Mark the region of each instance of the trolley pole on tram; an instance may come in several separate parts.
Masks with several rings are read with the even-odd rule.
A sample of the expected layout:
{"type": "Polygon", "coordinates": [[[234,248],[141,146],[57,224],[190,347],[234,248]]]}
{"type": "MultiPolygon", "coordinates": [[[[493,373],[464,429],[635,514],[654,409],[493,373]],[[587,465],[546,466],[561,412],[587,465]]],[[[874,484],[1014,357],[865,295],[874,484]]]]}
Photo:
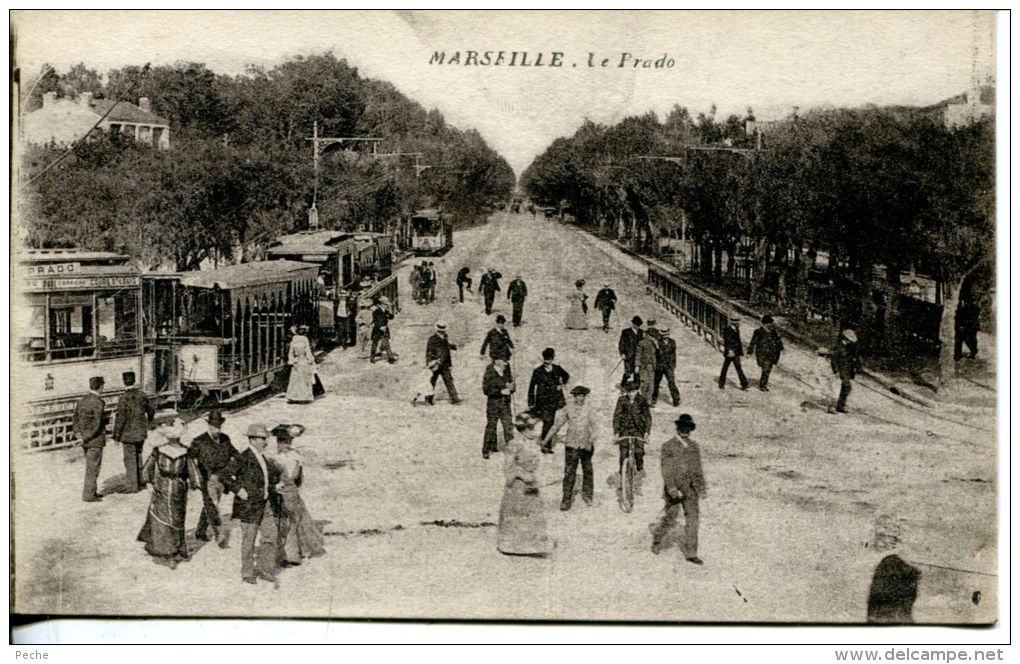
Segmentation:
{"type": "Polygon", "coordinates": [[[317,194],[319,185],[319,178],[321,155],[324,150],[332,145],[343,145],[344,143],[367,142],[372,144],[372,155],[377,154],[377,144],[384,139],[376,137],[320,137],[318,133],[318,124],[316,119],[313,123],[313,136],[305,139],[313,142],[313,169],[314,173],[313,200],[309,215],[309,228],[314,230],[318,228],[317,194]]]}

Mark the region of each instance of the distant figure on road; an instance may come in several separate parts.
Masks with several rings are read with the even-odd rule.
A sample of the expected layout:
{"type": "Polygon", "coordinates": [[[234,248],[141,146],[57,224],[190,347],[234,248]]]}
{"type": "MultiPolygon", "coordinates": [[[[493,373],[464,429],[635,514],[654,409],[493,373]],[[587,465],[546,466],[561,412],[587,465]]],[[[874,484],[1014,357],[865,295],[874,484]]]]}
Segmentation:
{"type": "Polygon", "coordinates": [[[679,512],[683,509],[685,524],[679,539],[680,550],[686,560],[700,566],[704,563],[698,556],[699,502],[707,493],[698,443],[689,436],[695,429],[695,423],[690,415],[682,413],[676,421],[676,435],[663,444],[661,452],[661,468],[664,486],[665,509],[653,532],[652,552],[657,554],[674,535],[674,529],[679,512]]]}
{"type": "Polygon", "coordinates": [[[673,407],[680,406],[680,396],[675,379],[676,357],[676,344],[670,333],[670,328],[664,327],[659,330],[659,336],[654,386],[652,391],[651,402],[652,407],[657,403],[662,378],[666,379],[672,402],[673,407]]]}
{"type": "Polygon", "coordinates": [[[623,380],[636,373],[636,359],[638,342],[643,338],[644,334],[642,329],[643,321],[639,316],[634,316],[631,321],[631,327],[624,329],[621,333],[618,345],[618,351],[624,363],[624,369],[623,380]]]}
{"type": "Polygon", "coordinates": [[[773,316],[765,315],[762,319],[762,325],[755,330],[747,350],[748,355],[754,355],[761,370],[759,385],[760,391],[768,391],[768,380],[773,366],[777,364],[784,349],[783,343],[778,331],[775,329],[773,316]]]}
{"type": "Polygon", "coordinates": [[[513,281],[509,284],[507,292],[507,298],[512,302],[512,319],[514,328],[520,326],[522,320],[524,304],[528,294],[527,285],[518,273],[513,281]]]}
{"type": "Polygon", "coordinates": [[[579,280],[575,282],[575,290],[568,295],[569,307],[566,318],[565,325],[567,329],[583,330],[588,328],[586,317],[588,308],[587,301],[588,296],[583,292],[584,280],[579,280]]]}
{"type": "MultiPolygon", "coordinates": [[[[570,378],[570,374],[557,364],[554,364],[555,352],[554,348],[545,348],[542,353],[543,363],[533,370],[528,392],[528,410],[543,422],[540,440],[546,441],[549,433],[555,421],[556,411],[562,408],[567,404],[563,391],[570,378]]],[[[542,449],[543,453],[552,454],[551,443],[544,443],[542,449]]]]}
{"type": "MultiPolygon", "coordinates": [[[[457,349],[456,345],[449,342],[447,335],[447,324],[441,321],[436,324],[436,331],[428,340],[426,350],[426,364],[435,367],[432,374],[431,383],[434,388],[438,379],[442,377],[450,399],[451,404],[455,405],[461,403],[452,376],[452,360],[451,351],[457,349]]],[[[434,394],[425,396],[426,402],[430,405],[434,405],[434,394]]]]}
{"type": "Polygon", "coordinates": [[[564,425],[568,426],[564,442],[565,448],[565,461],[562,498],[560,508],[563,512],[569,510],[572,504],[578,464],[582,466],[582,499],[588,505],[592,505],[594,481],[592,460],[597,430],[592,411],[585,407],[585,400],[591,390],[578,384],[571,391],[573,402],[559,412],[556,423],[541,443],[544,448],[551,447],[554,437],[564,425]]]}
{"type": "Polygon", "coordinates": [[[100,395],[105,383],[103,376],[89,378],[89,392],[77,401],[73,415],[72,427],[75,434],[80,439],[85,458],[85,472],[82,498],[84,502],[94,502],[102,500],[97,487],[99,473],[101,468],[103,452],[106,442],[105,424],[106,426],[105,404],[100,395]]]}
{"type": "Polygon", "coordinates": [[[514,425],[520,435],[514,438],[505,448],[505,463],[504,467],[505,485],[502,502],[500,507],[497,548],[502,554],[513,555],[544,556],[551,552],[551,543],[547,534],[547,524],[539,491],[539,482],[537,474],[540,462],[537,442],[539,420],[525,413],[517,415],[514,425]]]}
{"type": "Polygon", "coordinates": [[[409,281],[412,289],[412,298],[416,303],[421,304],[421,285],[424,277],[420,265],[414,265],[411,270],[409,277],[409,281]]]}
{"type": "Polygon", "coordinates": [[[464,293],[465,287],[469,292],[471,291],[472,279],[470,276],[470,268],[466,266],[460,269],[456,278],[456,284],[458,288],[459,296],[459,300],[462,304],[464,301],[464,293]]]}
{"type": "Polygon", "coordinates": [[[511,423],[511,397],[516,388],[513,375],[504,358],[493,358],[492,362],[486,369],[483,376],[482,387],[483,394],[487,397],[486,410],[486,426],[483,439],[482,456],[487,460],[491,453],[499,451],[497,432],[497,424],[502,423],[505,443],[509,443],[514,438],[511,423]]]}
{"type": "MultiPolygon", "coordinates": [[[[371,304],[363,299],[359,298],[359,310],[355,319],[357,331],[356,344],[358,351],[358,357],[362,359],[368,359],[371,341],[372,323],[372,315],[371,304]]],[[[416,280],[416,276],[412,275],[412,285],[417,289],[416,280]]]]}
{"type": "Polygon", "coordinates": [[[655,377],[658,364],[658,347],[656,339],[659,331],[655,330],[655,336],[651,333],[654,328],[650,328],[638,343],[636,351],[637,374],[641,382],[640,393],[651,406],[655,377]]]}
{"type": "Polygon", "coordinates": [[[490,358],[494,360],[501,359],[505,361],[509,361],[514,345],[510,337],[509,331],[505,328],[506,318],[501,314],[496,315],[496,326],[489,331],[484,340],[479,354],[484,358],[487,351],[490,358]]]}
{"type": "Polygon", "coordinates": [[[479,284],[479,288],[483,295],[484,299],[486,316],[491,314],[496,292],[501,290],[499,282],[500,274],[491,268],[482,276],[479,284]]]}
{"type": "Polygon", "coordinates": [[[602,329],[606,334],[609,330],[609,323],[611,315],[616,305],[617,297],[614,291],[608,283],[604,283],[602,288],[597,294],[594,303],[594,307],[602,313],[602,329]]]}
{"type": "Polygon", "coordinates": [[[135,385],[135,374],[132,370],[122,373],[122,381],[127,389],[118,399],[113,431],[113,439],[122,444],[126,481],[125,492],[135,493],[141,490],[141,454],[155,411],[151,403],[143,391],[135,385]]]}
{"type": "Polygon", "coordinates": [[[426,268],[427,282],[426,300],[429,304],[435,301],[435,291],[438,279],[438,274],[433,262],[429,261],[426,268]]]}
{"type": "Polygon", "coordinates": [[[724,350],[723,348],[724,359],[718,382],[719,389],[724,389],[728,371],[731,364],[735,367],[740,383],[740,390],[747,390],[749,383],[742,369],[740,359],[744,354],[743,344],[740,337],[739,318],[731,315],[729,319],[729,325],[724,329],[723,334],[724,350]]]}
{"type": "MultiPolygon", "coordinates": [[[[635,437],[646,441],[651,430],[652,420],[648,402],[644,398],[639,392],[640,384],[640,379],[635,376],[629,376],[622,385],[624,392],[618,399],[613,417],[613,429],[615,438],[635,437]]],[[[629,453],[630,445],[634,444],[635,469],[639,472],[643,472],[644,443],[633,440],[622,440],[619,444],[619,462],[621,472],[623,464],[629,453]]]]}
{"type": "Polygon", "coordinates": [[[839,377],[841,385],[834,412],[841,413],[846,413],[846,402],[852,387],[852,382],[860,368],[860,362],[857,349],[857,337],[854,331],[849,328],[842,332],[840,340],[836,348],[832,353],[830,362],[833,373],[839,377]]]}
{"type": "Polygon", "coordinates": [[[977,335],[980,328],[980,305],[968,298],[962,301],[956,312],[955,319],[955,335],[954,358],[957,362],[963,358],[963,344],[968,347],[970,359],[975,359],[978,352],[978,342],[977,335]]]}

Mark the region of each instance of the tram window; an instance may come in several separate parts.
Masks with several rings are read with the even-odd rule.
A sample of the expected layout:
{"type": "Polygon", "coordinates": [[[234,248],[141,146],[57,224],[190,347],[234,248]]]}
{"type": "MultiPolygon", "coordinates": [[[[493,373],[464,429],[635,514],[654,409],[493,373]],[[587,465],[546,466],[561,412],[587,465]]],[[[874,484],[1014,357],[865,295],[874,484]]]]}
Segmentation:
{"type": "Polygon", "coordinates": [[[97,295],[98,348],[105,355],[115,355],[129,353],[136,350],[138,329],[137,293],[133,291],[122,291],[114,293],[97,295]]]}
{"type": "Polygon", "coordinates": [[[93,308],[90,304],[52,305],[49,311],[49,324],[51,359],[65,359],[92,356],[95,352],[95,341],[93,331],[93,308]]]}

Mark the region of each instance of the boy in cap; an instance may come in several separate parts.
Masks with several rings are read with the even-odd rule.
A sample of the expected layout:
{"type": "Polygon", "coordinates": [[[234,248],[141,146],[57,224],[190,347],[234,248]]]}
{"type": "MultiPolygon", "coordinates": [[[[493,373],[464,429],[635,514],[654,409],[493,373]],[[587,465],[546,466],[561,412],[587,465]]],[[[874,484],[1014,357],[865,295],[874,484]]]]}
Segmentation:
{"type": "Polygon", "coordinates": [[[693,419],[689,414],[681,414],[676,421],[676,435],[664,443],[661,452],[661,467],[664,484],[665,511],[653,529],[652,553],[658,553],[663,547],[664,541],[675,526],[679,511],[683,510],[685,521],[684,530],[680,539],[680,549],[686,560],[700,566],[704,563],[698,556],[699,502],[707,493],[703,473],[699,446],[689,435],[696,428],[693,419]]]}
{"type": "Polygon", "coordinates": [[[200,475],[203,481],[203,507],[196,530],[196,538],[203,541],[210,541],[209,530],[222,549],[226,548],[228,539],[227,532],[222,526],[219,508],[219,503],[225,491],[222,477],[232,459],[238,454],[229,437],[221,430],[225,419],[220,410],[214,409],[206,415],[207,431],[194,439],[190,445],[189,454],[196,460],[200,475]]]}
{"type": "Polygon", "coordinates": [[[622,438],[632,438],[619,441],[620,467],[622,471],[623,462],[629,454],[630,445],[634,444],[634,454],[636,471],[643,472],[644,443],[651,431],[652,420],[648,403],[638,391],[640,387],[640,379],[636,376],[627,376],[622,385],[623,392],[618,399],[613,417],[613,427],[614,435],[618,440],[622,438]],[[643,440],[632,440],[638,438],[643,440]]]}
{"type": "Polygon", "coordinates": [[[774,320],[772,316],[766,314],[762,319],[762,324],[753,334],[747,350],[748,355],[754,355],[761,370],[759,382],[759,390],[768,391],[768,380],[773,366],[778,363],[781,354],[784,349],[781,337],[774,326],[774,320]]]}
{"type": "Polygon", "coordinates": [[[560,509],[564,511],[569,510],[572,504],[578,464],[582,469],[582,499],[588,505],[592,505],[594,484],[592,462],[594,443],[597,433],[596,424],[590,409],[585,407],[585,400],[591,390],[578,384],[571,391],[573,403],[560,410],[556,419],[556,423],[542,442],[542,447],[551,447],[554,438],[564,425],[568,427],[564,442],[565,448],[565,459],[563,489],[560,509]]]}
{"type": "Polygon", "coordinates": [[[85,473],[82,500],[86,502],[96,502],[102,500],[97,487],[99,473],[101,468],[103,451],[106,443],[106,428],[105,404],[101,395],[105,382],[102,376],[89,378],[89,392],[80,398],[76,404],[73,416],[72,426],[74,432],[81,442],[85,458],[85,473]]]}
{"type": "Polygon", "coordinates": [[[719,389],[724,389],[728,371],[731,364],[735,367],[740,383],[740,390],[747,390],[749,383],[742,369],[740,358],[745,354],[740,336],[739,319],[736,315],[729,315],[729,324],[723,331],[724,353],[724,360],[718,382],[719,389]]]}

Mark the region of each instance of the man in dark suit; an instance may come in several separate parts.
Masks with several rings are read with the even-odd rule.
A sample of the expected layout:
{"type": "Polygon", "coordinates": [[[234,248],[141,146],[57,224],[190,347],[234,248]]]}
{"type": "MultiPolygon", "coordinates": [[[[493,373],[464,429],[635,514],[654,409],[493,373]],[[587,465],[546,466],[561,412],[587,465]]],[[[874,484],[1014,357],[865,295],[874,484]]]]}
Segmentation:
{"type": "Polygon", "coordinates": [[[122,373],[122,381],[127,389],[118,399],[113,430],[113,439],[122,445],[126,480],[125,492],[134,493],[140,491],[143,485],[141,475],[141,454],[150,424],[155,414],[153,406],[142,390],[135,386],[135,375],[133,371],[122,373]]]}
{"type": "Polygon", "coordinates": [[[484,297],[485,311],[485,315],[491,315],[492,308],[496,292],[501,290],[499,283],[500,274],[490,269],[488,273],[483,277],[480,283],[480,289],[484,297]]]}
{"type": "Polygon", "coordinates": [[[680,396],[675,379],[676,355],[676,342],[671,336],[669,327],[662,327],[659,331],[659,340],[657,352],[657,361],[652,394],[652,406],[657,402],[662,379],[666,378],[667,384],[674,408],[680,405],[680,396]]]}
{"type": "Polygon", "coordinates": [[[643,337],[643,333],[641,327],[643,323],[642,319],[638,316],[633,316],[631,323],[631,327],[624,329],[621,333],[618,345],[618,351],[624,363],[624,379],[631,375],[636,373],[636,365],[637,347],[639,342],[643,337]]]}
{"type": "Polygon", "coordinates": [[[640,381],[636,376],[629,376],[622,385],[624,392],[618,399],[613,416],[613,427],[614,435],[617,439],[626,438],[633,438],[619,442],[619,459],[621,471],[624,461],[629,453],[630,445],[634,444],[635,469],[639,472],[643,472],[644,444],[651,430],[652,419],[648,403],[643,396],[639,393],[640,381]],[[640,437],[641,441],[632,439],[640,437]]]}
{"type": "Polygon", "coordinates": [[[513,437],[513,429],[511,419],[511,396],[516,388],[510,368],[504,358],[493,358],[492,362],[486,369],[483,376],[482,390],[487,398],[486,411],[486,426],[483,440],[482,457],[488,459],[491,453],[499,451],[497,440],[497,423],[501,421],[503,429],[505,442],[509,442],[513,437]]]}
{"type": "Polygon", "coordinates": [[[85,473],[83,491],[83,502],[99,502],[103,498],[98,492],[97,486],[99,473],[101,468],[103,451],[106,443],[106,427],[105,404],[100,395],[104,386],[104,378],[93,377],[89,379],[89,392],[78,400],[75,407],[72,424],[74,432],[81,442],[85,458],[85,473]]]}
{"type": "Polygon", "coordinates": [[[470,276],[470,268],[466,266],[460,269],[456,278],[456,284],[458,288],[459,296],[459,300],[462,304],[464,301],[464,294],[465,286],[468,291],[471,291],[472,280],[470,276]]]}
{"type": "Polygon", "coordinates": [[[718,382],[719,389],[724,389],[728,371],[731,364],[735,367],[740,383],[740,390],[747,390],[749,383],[742,369],[740,358],[745,354],[740,336],[739,323],[739,318],[731,315],[729,319],[729,325],[724,329],[723,334],[724,350],[723,348],[724,360],[718,382]]]}
{"type": "Polygon", "coordinates": [[[264,456],[268,431],[265,425],[256,423],[249,426],[247,433],[249,447],[230,461],[222,478],[225,490],[235,494],[232,518],[241,522],[242,535],[241,556],[241,573],[243,581],[250,584],[256,584],[258,578],[275,583],[275,564],[269,558],[275,558],[275,546],[263,547],[273,551],[256,562],[255,555],[256,540],[271,494],[275,494],[281,478],[279,467],[264,456]]]}
{"type": "Polygon", "coordinates": [[[390,308],[388,298],[384,297],[375,298],[372,313],[371,348],[370,362],[374,363],[379,352],[386,353],[387,361],[392,364],[396,361],[389,344],[390,332],[388,327],[389,321],[395,317],[390,308]]]}
{"type": "Polygon", "coordinates": [[[528,293],[526,284],[519,274],[509,285],[507,292],[507,298],[512,302],[512,320],[514,328],[520,326],[522,320],[524,303],[528,293]]]}
{"type": "Polygon", "coordinates": [[[238,454],[229,437],[221,431],[225,418],[219,410],[212,410],[206,417],[207,431],[194,439],[188,453],[196,460],[203,483],[203,507],[196,530],[196,538],[203,541],[210,541],[209,529],[221,548],[226,548],[228,541],[228,533],[222,526],[219,508],[219,502],[225,491],[222,479],[232,459],[238,454]]]}
{"type": "Polygon", "coordinates": [[[610,287],[608,283],[604,283],[602,289],[598,291],[594,303],[594,307],[600,311],[602,315],[603,331],[608,334],[610,317],[616,305],[617,297],[614,290],[610,287]]]}
{"type": "Polygon", "coordinates": [[[506,319],[501,313],[496,318],[496,326],[487,333],[480,351],[480,355],[484,358],[488,349],[488,354],[491,359],[500,359],[509,361],[514,345],[511,339],[508,331],[505,327],[506,319]]]}
{"type": "Polygon", "coordinates": [[[747,350],[748,355],[754,355],[761,370],[759,382],[759,390],[768,392],[768,381],[773,366],[777,364],[784,349],[781,337],[774,326],[774,319],[769,314],[762,317],[762,324],[753,334],[747,350]]]}
{"type": "MultiPolygon", "coordinates": [[[[570,378],[569,373],[558,364],[554,364],[555,352],[554,348],[545,348],[542,353],[543,363],[533,370],[528,392],[528,409],[543,422],[541,440],[546,440],[551,429],[554,425],[557,411],[566,405],[566,399],[563,391],[570,378]]],[[[542,446],[542,453],[553,454],[551,439],[547,444],[542,446]]]]}
{"type": "Polygon", "coordinates": [[[841,334],[840,339],[831,355],[831,366],[833,373],[839,377],[841,386],[835,407],[835,413],[846,413],[846,403],[852,388],[852,383],[861,367],[857,346],[857,337],[854,331],[846,328],[841,334]]]}
{"type": "Polygon", "coordinates": [[[699,502],[707,493],[698,443],[689,437],[696,426],[690,415],[683,414],[675,421],[677,435],[665,442],[661,451],[661,466],[664,488],[665,511],[653,530],[652,552],[657,554],[663,546],[663,541],[675,525],[679,512],[683,510],[685,522],[684,530],[680,538],[680,549],[686,560],[700,566],[703,562],[698,555],[699,502]]]}
{"type": "MultiPolygon", "coordinates": [[[[452,358],[451,351],[457,349],[456,345],[449,342],[447,335],[447,326],[445,322],[439,322],[436,326],[437,330],[428,340],[426,350],[426,365],[431,365],[435,367],[432,374],[431,383],[434,388],[439,377],[443,378],[451,403],[455,405],[461,403],[456,390],[452,375],[452,358]]],[[[425,397],[427,403],[434,404],[434,395],[429,395],[425,397]]]]}

